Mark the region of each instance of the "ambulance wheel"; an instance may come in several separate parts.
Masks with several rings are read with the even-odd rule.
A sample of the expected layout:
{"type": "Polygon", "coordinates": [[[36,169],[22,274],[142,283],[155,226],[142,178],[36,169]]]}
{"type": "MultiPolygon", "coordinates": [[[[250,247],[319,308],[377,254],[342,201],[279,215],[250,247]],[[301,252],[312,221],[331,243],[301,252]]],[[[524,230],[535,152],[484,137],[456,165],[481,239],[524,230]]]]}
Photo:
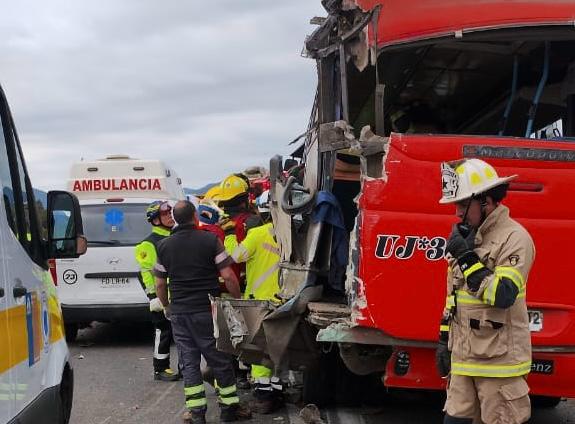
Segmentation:
{"type": "Polygon", "coordinates": [[[536,408],[554,408],[558,406],[561,401],[561,397],[539,396],[531,396],[531,402],[533,407],[536,408]]]}
{"type": "Polygon", "coordinates": [[[69,324],[65,324],[65,329],[66,341],[68,342],[72,342],[76,340],[78,333],[79,327],[77,323],[67,323],[69,324]]]}
{"type": "Polygon", "coordinates": [[[62,376],[62,380],[60,384],[59,397],[59,417],[58,424],[68,424],[70,420],[72,407],[73,397],[73,374],[68,365],[66,365],[62,376]]]}

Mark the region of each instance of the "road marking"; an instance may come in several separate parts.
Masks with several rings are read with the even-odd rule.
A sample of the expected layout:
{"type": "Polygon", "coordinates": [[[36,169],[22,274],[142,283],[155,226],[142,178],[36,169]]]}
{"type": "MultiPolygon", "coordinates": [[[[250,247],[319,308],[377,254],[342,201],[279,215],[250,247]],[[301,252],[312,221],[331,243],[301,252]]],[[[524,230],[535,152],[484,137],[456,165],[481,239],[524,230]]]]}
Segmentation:
{"type": "Polygon", "coordinates": [[[108,417],[102,421],[101,420],[100,424],[104,424],[111,420],[112,417],[110,416],[108,417]]]}

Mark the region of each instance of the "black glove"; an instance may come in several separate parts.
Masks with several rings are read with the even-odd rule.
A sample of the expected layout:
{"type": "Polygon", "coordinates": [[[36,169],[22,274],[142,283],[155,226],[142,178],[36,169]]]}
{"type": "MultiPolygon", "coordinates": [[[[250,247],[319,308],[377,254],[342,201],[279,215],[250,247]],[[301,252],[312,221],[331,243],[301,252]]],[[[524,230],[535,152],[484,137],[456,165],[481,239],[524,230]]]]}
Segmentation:
{"type": "Polygon", "coordinates": [[[451,353],[448,349],[446,341],[440,341],[438,347],[436,351],[436,358],[435,356],[436,363],[436,367],[441,377],[444,377],[448,376],[451,370],[451,353]]]}
{"type": "Polygon", "coordinates": [[[452,229],[452,231],[447,241],[446,248],[446,252],[452,256],[457,259],[464,255],[464,254],[473,250],[475,246],[475,232],[474,230],[467,232],[469,233],[465,236],[460,232],[459,224],[455,224],[452,229]]]}

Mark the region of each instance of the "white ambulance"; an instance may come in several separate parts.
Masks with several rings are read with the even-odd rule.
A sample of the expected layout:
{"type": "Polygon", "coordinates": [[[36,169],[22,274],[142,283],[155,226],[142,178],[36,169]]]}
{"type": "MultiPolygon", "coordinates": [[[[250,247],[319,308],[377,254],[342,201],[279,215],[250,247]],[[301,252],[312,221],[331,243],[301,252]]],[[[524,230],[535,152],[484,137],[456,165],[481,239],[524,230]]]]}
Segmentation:
{"type": "Polygon", "coordinates": [[[177,201],[186,198],[180,180],[174,171],[158,160],[142,160],[123,155],[113,155],[100,160],[76,162],[71,167],[68,189],[76,195],[80,202],[85,234],[88,241],[88,252],[78,259],[62,259],[55,261],[55,271],[58,283],[58,292],[62,305],[68,341],[75,339],[78,329],[94,321],[147,321],[151,319],[148,300],[138,279],[139,267],[135,259],[134,247],[151,232],[151,226],[146,220],[146,207],[155,200],[177,201]]]}
{"type": "Polygon", "coordinates": [[[69,422],[73,393],[73,373],[69,361],[69,353],[64,336],[64,329],[61,310],[48,265],[48,258],[76,258],[86,249],[78,200],[70,193],[58,191],[48,193],[47,211],[37,205],[16,132],[4,94],[0,87],[0,187],[1,191],[0,212],[0,423],[27,424],[37,423],[64,424],[69,422]]]}

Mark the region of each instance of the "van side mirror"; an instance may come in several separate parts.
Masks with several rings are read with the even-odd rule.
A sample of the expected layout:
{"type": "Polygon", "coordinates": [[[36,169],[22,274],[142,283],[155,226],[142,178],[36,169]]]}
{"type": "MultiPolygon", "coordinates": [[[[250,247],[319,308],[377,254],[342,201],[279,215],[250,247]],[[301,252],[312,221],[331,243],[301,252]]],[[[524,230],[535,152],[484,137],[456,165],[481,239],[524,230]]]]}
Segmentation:
{"type": "Polygon", "coordinates": [[[83,227],[80,207],[77,197],[70,193],[65,191],[49,191],[47,197],[48,233],[48,258],[76,258],[85,253],[87,249],[87,241],[83,234],[83,227]]]}

